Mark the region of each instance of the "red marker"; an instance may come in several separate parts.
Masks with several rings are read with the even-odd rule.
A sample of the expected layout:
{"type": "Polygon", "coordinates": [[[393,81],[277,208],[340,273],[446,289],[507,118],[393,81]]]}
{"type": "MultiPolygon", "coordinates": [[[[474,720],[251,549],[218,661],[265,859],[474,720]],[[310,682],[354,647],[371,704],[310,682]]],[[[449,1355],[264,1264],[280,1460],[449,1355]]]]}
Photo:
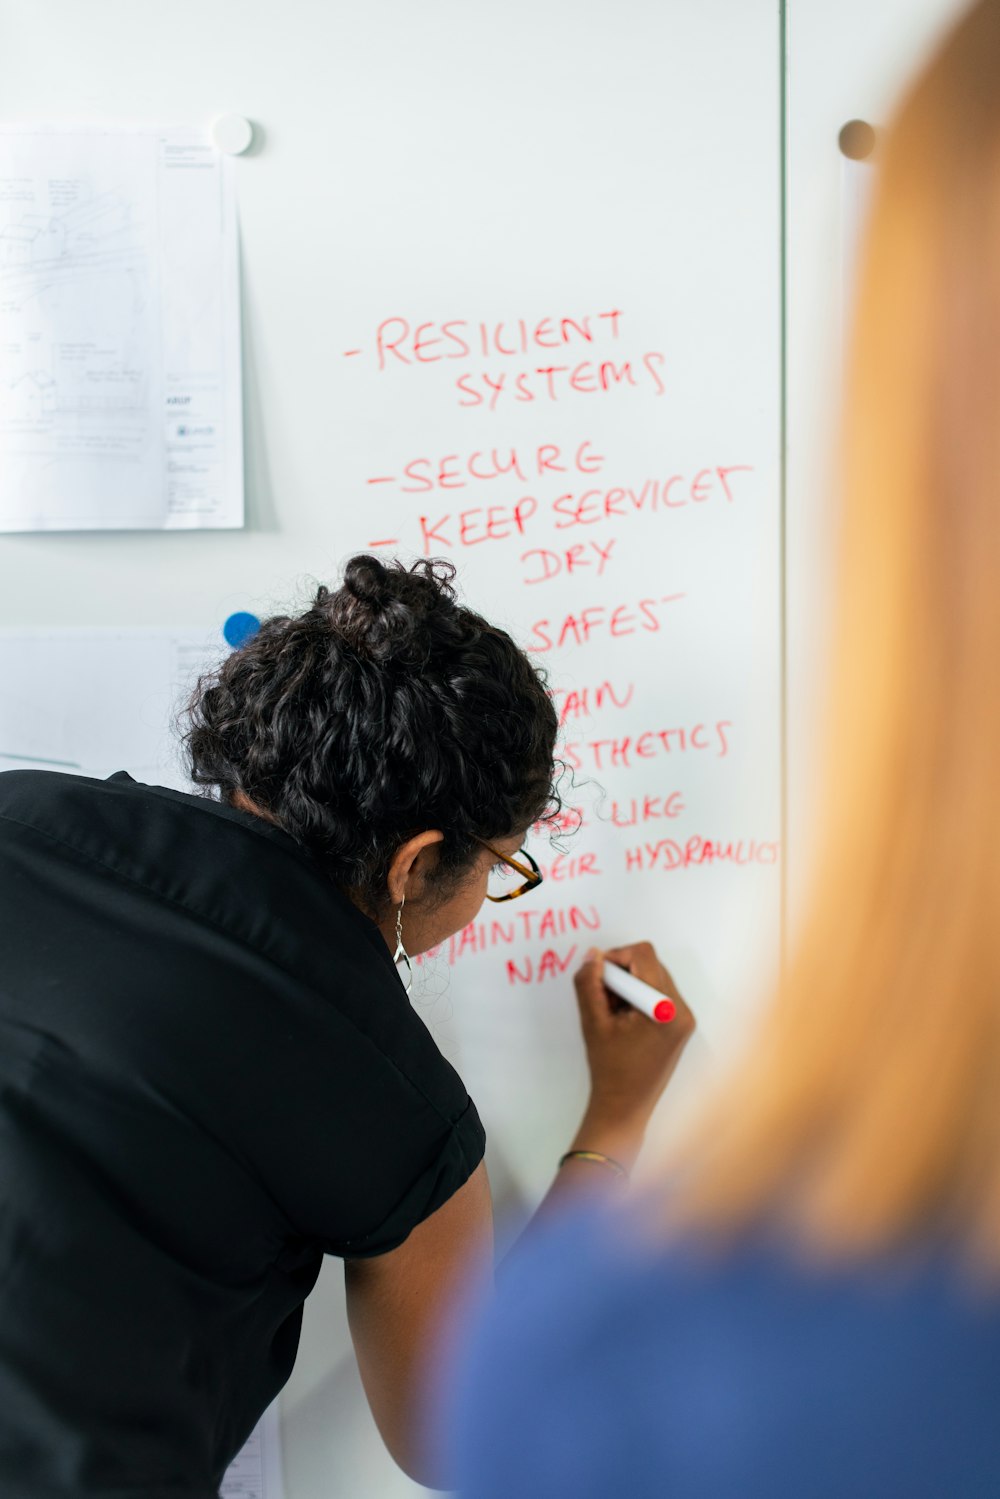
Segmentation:
{"type": "Polygon", "coordinates": [[[602,975],[605,986],[633,1007],[638,1009],[655,1021],[665,1023],[672,1021],[676,1014],[676,1005],[673,1000],[616,964],[604,961],[602,975]]]}

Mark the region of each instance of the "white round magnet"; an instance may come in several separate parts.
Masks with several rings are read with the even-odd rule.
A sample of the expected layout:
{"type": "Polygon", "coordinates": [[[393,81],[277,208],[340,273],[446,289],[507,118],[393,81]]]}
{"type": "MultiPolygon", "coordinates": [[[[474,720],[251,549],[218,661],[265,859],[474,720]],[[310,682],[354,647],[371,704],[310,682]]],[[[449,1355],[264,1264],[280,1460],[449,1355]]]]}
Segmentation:
{"type": "Polygon", "coordinates": [[[243,154],[253,142],[253,126],[247,118],[236,114],[230,114],[217,117],[211,125],[211,135],[213,143],[220,152],[231,155],[243,154]]]}

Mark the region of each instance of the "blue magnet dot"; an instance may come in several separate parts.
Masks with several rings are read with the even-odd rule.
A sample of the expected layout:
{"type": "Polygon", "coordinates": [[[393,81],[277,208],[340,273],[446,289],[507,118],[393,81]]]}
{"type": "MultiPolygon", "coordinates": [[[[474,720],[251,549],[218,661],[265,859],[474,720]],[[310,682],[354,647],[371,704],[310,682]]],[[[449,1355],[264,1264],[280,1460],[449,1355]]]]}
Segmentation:
{"type": "Polygon", "coordinates": [[[223,627],[223,634],[226,641],[232,648],[237,649],[254,636],[260,629],[260,620],[251,613],[241,611],[234,613],[227,618],[223,627]]]}

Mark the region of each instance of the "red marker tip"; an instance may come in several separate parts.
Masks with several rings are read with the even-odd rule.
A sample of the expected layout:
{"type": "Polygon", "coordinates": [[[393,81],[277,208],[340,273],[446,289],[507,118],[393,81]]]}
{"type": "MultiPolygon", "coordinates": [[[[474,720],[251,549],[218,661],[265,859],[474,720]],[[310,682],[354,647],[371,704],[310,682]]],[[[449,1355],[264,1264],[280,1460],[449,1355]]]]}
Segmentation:
{"type": "Polygon", "coordinates": [[[655,1006],[653,1012],[654,1019],[659,1022],[665,1023],[673,1020],[676,1014],[676,1006],[672,1000],[665,998],[659,1001],[655,1006]]]}

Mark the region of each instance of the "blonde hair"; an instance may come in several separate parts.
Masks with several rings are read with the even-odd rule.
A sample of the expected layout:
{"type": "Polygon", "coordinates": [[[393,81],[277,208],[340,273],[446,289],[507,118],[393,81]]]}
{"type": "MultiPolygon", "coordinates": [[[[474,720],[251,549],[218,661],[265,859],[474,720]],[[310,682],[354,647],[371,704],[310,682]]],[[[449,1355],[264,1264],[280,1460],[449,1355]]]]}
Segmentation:
{"type": "Polygon", "coordinates": [[[759,1219],[784,1222],[833,1254],[869,1253],[917,1235],[946,1232],[1000,1269],[1000,337],[1000,0],[982,0],[961,21],[906,97],[879,155],[879,183],[866,246],[847,387],[839,634],[827,736],[824,857],[775,1008],[760,1021],[759,1040],[705,1123],[682,1198],[682,1220],[727,1229],[759,1219]]]}

